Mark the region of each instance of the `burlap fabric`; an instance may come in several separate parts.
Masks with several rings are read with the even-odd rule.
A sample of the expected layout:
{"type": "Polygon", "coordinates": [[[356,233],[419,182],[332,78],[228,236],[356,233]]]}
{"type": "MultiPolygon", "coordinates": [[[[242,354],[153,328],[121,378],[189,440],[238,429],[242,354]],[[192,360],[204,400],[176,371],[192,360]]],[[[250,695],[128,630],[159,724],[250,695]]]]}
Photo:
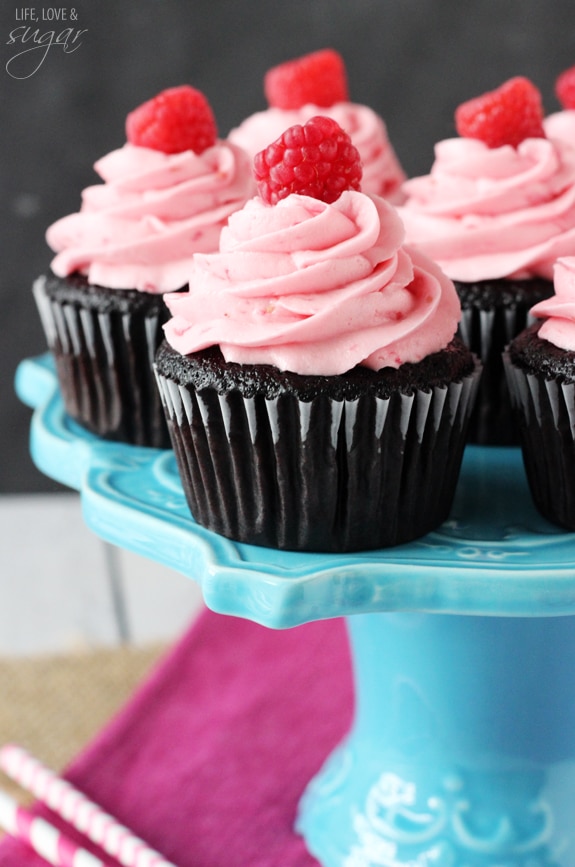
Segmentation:
{"type": "MultiPolygon", "coordinates": [[[[73,655],[30,658],[0,658],[0,745],[10,742],[18,743],[53,770],[60,772],[120,707],[163,652],[163,646],[155,645],[142,648],[129,647],[118,649],[79,652],[73,655]]],[[[24,803],[29,803],[31,798],[0,772],[0,787],[24,803]]]]}

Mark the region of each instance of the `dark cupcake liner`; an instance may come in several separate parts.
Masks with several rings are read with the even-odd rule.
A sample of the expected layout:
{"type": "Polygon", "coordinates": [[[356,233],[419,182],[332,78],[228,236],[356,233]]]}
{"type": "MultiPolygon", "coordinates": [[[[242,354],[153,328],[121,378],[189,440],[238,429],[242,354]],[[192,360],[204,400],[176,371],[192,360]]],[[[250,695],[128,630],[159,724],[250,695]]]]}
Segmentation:
{"type": "Polygon", "coordinates": [[[160,448],[170,448],[170,439],[153,372],[153,361],[156,350],[163,337],[162,326],[168,315],[160,295],[131,304],[131,291],[121,292],[117,304],[104,299],[102,304],[97,303],[95,291],[89,297],[83,284],[75,291],[74,283],[67,285],[65,291],[54,290],[49,277],[43,276],[34,281],[33,291],[48,345],[54,356],[61,393],[67,413],[82,426],[101,437],[132,444],[160,448]]]}
{"type": "Polygon", "coordinates": [[[198,523],[233,540],[289,550],[338,552],[390,547],[424,535],[447,519],[455,491],[465,442],[466,429],[477,386],[480,365],[460,382],[408,395],[398,392],[387,398],[365,395],[353,400],[334,400],[322,394],[306,402],[287,392],[271,399],[259,394],[245,398],[236,389],[221,393],[212,387],[196,391],[193,386],[180,385],[155,369],[185,495],[191,512],[198,523]]]}
{"type": "Polygon", "coordinates": [[[552,295],[552,285],[549,281],[535,279],[519,281],[488,281],[476,284],[455,283],[462,305],[462,316],[459,327],[459,334],[467,346],[482,362],[483,372],[475,406],[468,428],[468,442],[486,445],[518,445],[519,439],[503,367],[502,354],[509,342],[533,321],[529,311],[536,302],[552,295]]]}
{"type": "Polygon", "coordinates": [[[532,497],[539,512],[549,521],[570,530],[575,530],[575,385],[524,370],[512,362],[507,352],[502,356],[513,410],[516,419],[525,470],[532,497]]]}

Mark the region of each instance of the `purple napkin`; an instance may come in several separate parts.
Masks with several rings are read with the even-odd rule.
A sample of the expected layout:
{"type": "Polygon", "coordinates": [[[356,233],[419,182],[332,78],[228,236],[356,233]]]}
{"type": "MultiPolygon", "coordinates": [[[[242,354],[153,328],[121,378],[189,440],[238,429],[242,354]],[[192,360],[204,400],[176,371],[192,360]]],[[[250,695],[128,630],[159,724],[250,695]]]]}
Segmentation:
{"type": "MultiPolygon", "coordinates": [[[[353,699],[351,671],[345,626],[342,620],[320,621],[284,631],[274,631],[244,620],[205,612],[163,659],[115,717],[65,771],[64,777],[179,867],[317,867],[317,861],[307,853],[302,839],[292,831],[298,802],[304,788],[351,725],[353,699]]],[[[45,867],[45,862],[18,841],[7,838],[0,845],[0,867],[45,867]]],[[[62,827],[44,808],[37,810],[62,827]]],[[[68,827],[69,836],[79,839],[68,827]]]]}

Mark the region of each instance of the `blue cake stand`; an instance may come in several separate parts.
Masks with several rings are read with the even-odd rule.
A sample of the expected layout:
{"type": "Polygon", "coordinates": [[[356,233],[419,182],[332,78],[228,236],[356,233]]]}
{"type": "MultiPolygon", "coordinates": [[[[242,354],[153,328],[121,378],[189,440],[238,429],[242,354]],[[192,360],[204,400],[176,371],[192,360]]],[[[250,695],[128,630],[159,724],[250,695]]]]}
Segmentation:
{"type": "Polygon", "coordinates": [[[231,542],[198,526],[188,512],[172,453],[104,442],[73,423],[64,411],[50,357],[23,361],[17,370],[16,389],[22,400],[35,409],[31,429],[31,451],[34,462],[49,477],[80,491],[86,524],[102,538],[163,563],[200,582],[207,605],[217,612],[245,617],[272,628],[288,628],[311,620],[344,616],[348,625],[355,681],[356,705],[352,729],[303,794],[295,824],[313,855],[326,867],[575,867],[575,534],[560,531],[541,518],[532,505],[518,449],[467,447],[451,517],[436,531],[415,542],[392,549],[345,555],[287,553],[231,542]]]}

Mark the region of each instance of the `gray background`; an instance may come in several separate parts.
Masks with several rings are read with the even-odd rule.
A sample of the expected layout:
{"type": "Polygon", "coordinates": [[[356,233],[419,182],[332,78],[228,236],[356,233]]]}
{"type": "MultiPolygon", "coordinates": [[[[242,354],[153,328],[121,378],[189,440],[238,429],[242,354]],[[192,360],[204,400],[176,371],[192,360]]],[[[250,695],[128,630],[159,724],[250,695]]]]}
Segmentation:
{"type": "Polygon", "coordinates": [[[14,371],[20,359],[44,352],[45,345],[30,290],[33,278],[47,268],[51,254],[44,241],[44,230],[53,220],[78,209],[81,188],[97,180],[91,166],[97,158],[123,143],[125,113],[163,88],[187,82],[204,91],[213,105],[221,136],[252,112],[265,107],[261,81],[267,68],[287,59],[323,47],[333,46],[345,56],[352,100],[368,104],[381,113],[405,170],[411,175],[429,171],[435,141],[453,134],[453,111],[460,102],[496,86],[513,75],[528,75],[541,90],[547,112],[558,110],[552,87],[558,73],[575,63],[575,3],[571,0],[485,0],[471,3],[460,0],[255,0],[81,0],[27,1],[39,13],[50,7],[77,11],[77,21],[65,24],[40,21],[30,28],[60,32],[66,26],[85,29],[79,49],[68,54],[54,44],[36,73],[21,78],[35,66],[32,54],[13,62],[16,46],[7,44],[24,3],[2,0],[0,12],[0,41],[3,50],[0,71],[0,305],[0,493],[59,490],[33,467],[27,448],[30,411],[19,403],[13,390],[14,371]]]}

